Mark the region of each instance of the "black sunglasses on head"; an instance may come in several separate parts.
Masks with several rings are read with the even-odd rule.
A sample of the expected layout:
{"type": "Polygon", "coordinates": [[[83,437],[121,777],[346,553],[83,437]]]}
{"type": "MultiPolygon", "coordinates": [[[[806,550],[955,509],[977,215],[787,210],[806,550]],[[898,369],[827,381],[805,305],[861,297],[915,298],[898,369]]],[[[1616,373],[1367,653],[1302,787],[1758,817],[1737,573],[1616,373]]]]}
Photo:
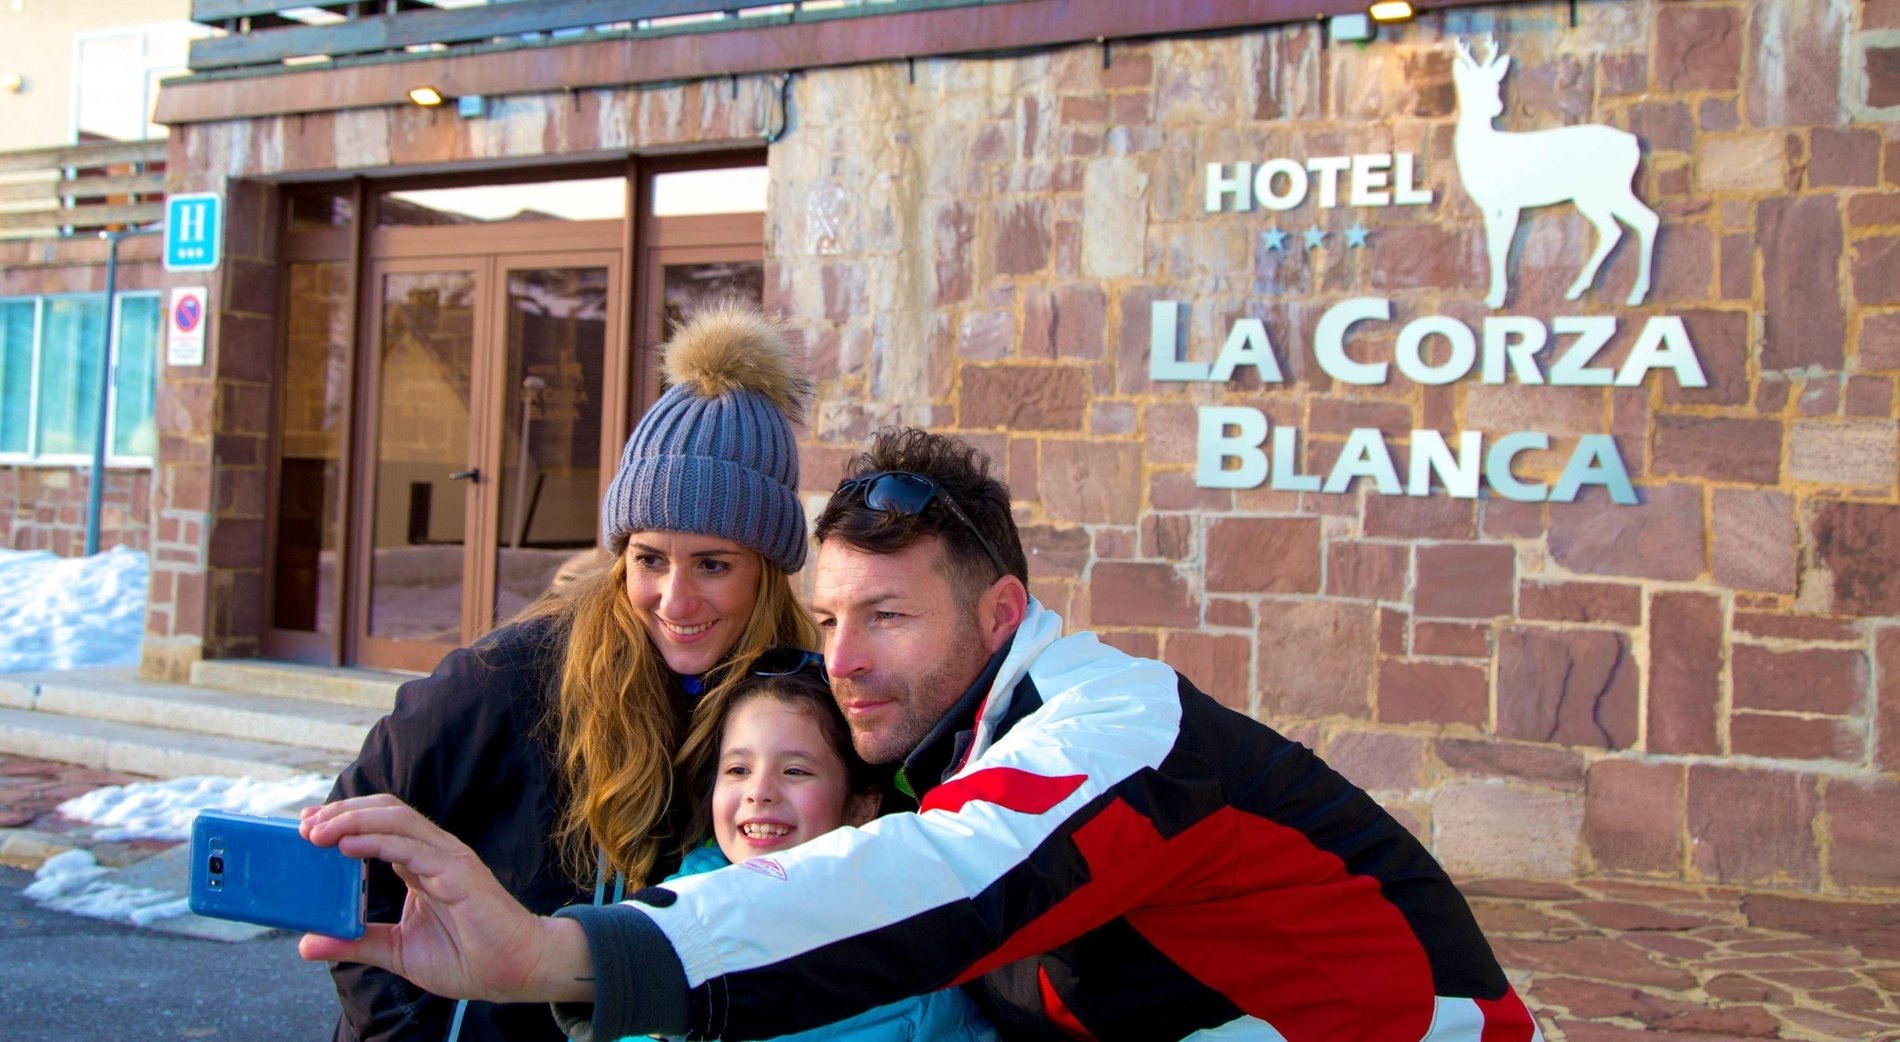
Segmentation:
{"type": "Polygon", "coordinates": [[[761,677],[772,677],[789,676],[805,669],[815,667],[820,676],[824,676],[824,659],[821,653],[796,647],[774,647],[761,652],[752,662],[751,675],[761,677]]]}
{"type": "Polygon", "coordinates": [[[892,510],[911,516],[919,516],[932,500],[940,501],[974,535],[1000,576],[1010,574],[995,547],[950,495],[930,477],[916,473],[900,471],[882,471],[851,478],[838,487],[836,494],[842,496],[860,496],[867,507],[877,510],[892,510]]]}

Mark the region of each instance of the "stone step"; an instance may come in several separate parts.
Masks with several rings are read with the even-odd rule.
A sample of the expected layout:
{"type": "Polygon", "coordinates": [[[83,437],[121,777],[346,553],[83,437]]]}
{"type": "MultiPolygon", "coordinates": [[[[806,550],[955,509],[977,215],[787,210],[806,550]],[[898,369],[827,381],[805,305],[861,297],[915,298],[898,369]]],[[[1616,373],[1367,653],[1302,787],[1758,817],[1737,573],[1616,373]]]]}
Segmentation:
{"type": "Polygon", "coordinates": [[[95,668],[36,674],[20,674],[0,681],[0,706],[282,745],[303,747],[339,754],[354,754],[381,712],[373,708],[324,701],[278,697],[139,680],[130,668],[95,668]]]}
{"type": "Polygon", "coordinates": [[[261,695],[329,702],[371,708],[385,714],[393,708],[397,688],[413,675],[364,669],[325,667],[265,660],[220,659],[198,661],[192,665],[190,676],[192,686],[261,695]]]}
{"type": "Polygon", "coordinates": [[[210,735],[19,708],[0,708],[0,752],[61,761],[100,769],[165,778],[204,775],[238,776],[277,781],[304,773],[336,774],[350,761],[351,755],[306,747],[210,735]]]}

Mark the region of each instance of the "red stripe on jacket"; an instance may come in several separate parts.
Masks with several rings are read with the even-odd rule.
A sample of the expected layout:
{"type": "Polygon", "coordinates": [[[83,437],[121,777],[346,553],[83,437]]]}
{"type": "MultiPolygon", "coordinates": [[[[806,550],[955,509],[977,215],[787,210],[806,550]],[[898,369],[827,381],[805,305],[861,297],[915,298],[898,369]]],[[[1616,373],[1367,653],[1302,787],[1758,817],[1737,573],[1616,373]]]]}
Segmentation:
{"type": "Polygon", "coordinates": [[[1009,767],[996,767],[978,771],[942,784],[930,790],[921,802],[919,813],[943,809],[955,813],[971,802],[987,802],[1010,810],[1032,815],[1045,813],[1077,790],[1087,779],[1086,775],[1049,777],[1009,767]]]}

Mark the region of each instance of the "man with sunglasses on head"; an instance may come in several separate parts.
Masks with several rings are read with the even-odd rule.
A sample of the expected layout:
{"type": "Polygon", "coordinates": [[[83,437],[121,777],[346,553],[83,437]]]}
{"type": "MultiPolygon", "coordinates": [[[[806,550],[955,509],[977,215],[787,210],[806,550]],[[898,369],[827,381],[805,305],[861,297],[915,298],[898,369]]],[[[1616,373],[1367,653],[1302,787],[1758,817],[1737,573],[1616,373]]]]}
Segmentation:
{"type": "MultiPolygon", "coordinates": [[[[634,894],[626,904],[533,921],[483,890],[478,871],[455,867],[448,842],[400,806],[325,807],[306,831],[355,855],[399,858],[428,912],[408,935],[370,940],[369,958],[390,958],[437,977],[425,987],[550,999],[572,1037],[603,1040],[650,1032],[747,1039],[820,1025],[902,997],[962,982],[1008,1039],[1526,1041],[1542,1036],[1500,969],[1464,900],[1428,852],[1369,797],[1298,744],[1212,700],[1163,663],[1124,654],[1084,632],[1064,637],[1062,621],[1028,595],[1026,561],[1005,490],[980,453],[954,437],[887,429],[858,460],[816,523],[815,612],[823,629],[827,672],[863,758],[898,766],[897,785],[918,808],[830,834],[790,852],[634,894]]],[[[364,957],[360,946],[305,940],[308,957],[364,957]]]]}

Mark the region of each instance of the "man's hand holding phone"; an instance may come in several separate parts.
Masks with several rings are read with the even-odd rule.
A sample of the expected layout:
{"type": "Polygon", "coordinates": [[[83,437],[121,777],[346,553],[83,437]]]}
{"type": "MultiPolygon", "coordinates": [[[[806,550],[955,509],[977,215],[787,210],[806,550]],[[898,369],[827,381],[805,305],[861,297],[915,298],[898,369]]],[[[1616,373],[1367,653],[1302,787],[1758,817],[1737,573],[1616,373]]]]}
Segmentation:
{"type": "Polygon", "coordinates": [[[440,996],[504,1002],[546,1001],[589,1002],[593,1000],[592,958],[582,928],[575,922],[536,916],[521,906],[468,847],[393,796],[377,795],[344,800],[302,812],[301,835],[319,847],[334,847],[351,858],[387,861],[409,888],[400,923],[369,924],[359,941],[309,933],[300,942],[300,953],[305,960],[354,961],[385,968],[440,996]]]}

